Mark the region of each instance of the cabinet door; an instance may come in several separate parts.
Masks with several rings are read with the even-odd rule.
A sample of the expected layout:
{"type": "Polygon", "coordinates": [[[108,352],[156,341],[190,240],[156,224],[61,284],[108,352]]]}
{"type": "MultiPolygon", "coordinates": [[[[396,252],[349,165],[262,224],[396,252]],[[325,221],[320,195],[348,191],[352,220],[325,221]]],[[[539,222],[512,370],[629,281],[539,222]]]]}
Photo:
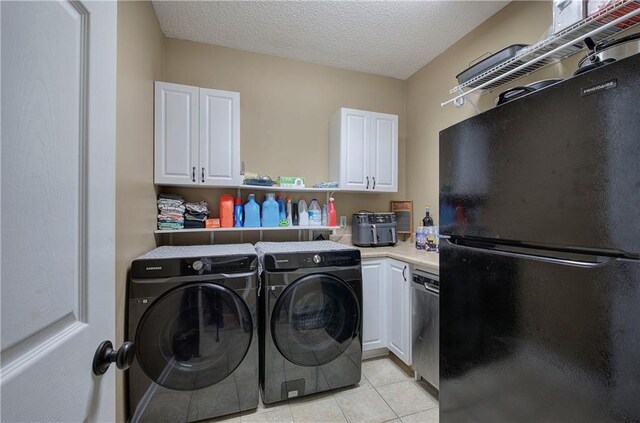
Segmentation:
{"type": "Polygon", "coordinates": [[[371,155],[370,144],[370,112],[350,109],[342,109],[341,141],[341,181],[340,179],[341,189],[355,191],[365,191],[370,190],[372,182],[370,172],[370,159],[371,155]]]}
{"type": "Polygon", "coordinates": [[[240,93],[234,92],[200,88],[200,156],[198,174],[198,180],[201,185],[213,185],[217,186],[238,185],[240,181],[240,93]]]}
{"type": "Polygon", "coordinates": [[[389,349],[404,362],[409,365],[411,364],[411,346],[410,335],[411,331],[410,322],[411,311],[410,306],[410,280],[411,270],[408,264],[395,260],[389,259],[389,349]]]}
{"type": "Polygon", "coordinates": [[[398,116],[379,113],[371,113],[371,174],[372,182],[371,189],[375,191],[388,192],[397,192],[398,188],[398,116]]]}
{"type": "Polygon", "coordinates": [[[387,347],[387,330],[388,312],[387,289],[387,268],[385,259],[377,260],[363,260],[362,265],[363,289],[363,349],[364,351],[387,347]]]}
{"type": "Polygon", "coordinates": [[[197,185],[198,147],[198,102],[199,92],[197,87],[159,82],[155,82],[155,148],[154,155],[155,159],[154,174],[155,183],[161,184],[197,185]]]}

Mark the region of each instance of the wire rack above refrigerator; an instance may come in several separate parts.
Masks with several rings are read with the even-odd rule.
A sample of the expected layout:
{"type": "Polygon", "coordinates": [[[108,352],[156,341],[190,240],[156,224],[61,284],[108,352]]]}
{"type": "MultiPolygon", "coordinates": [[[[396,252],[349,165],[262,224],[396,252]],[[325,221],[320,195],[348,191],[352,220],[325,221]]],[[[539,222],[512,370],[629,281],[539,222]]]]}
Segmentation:
{"type": "Polygon", "coordinates": [[[582,50],[583,46],[583,40],[587,37],[591,37],[596,43],[609,38],[640,23],[640,0],[619,0],[569,27],[517,53],[514,57],[451,89],[449,93],[456,96],[440,104],[443,107],[450,103],[462,106],[466,96],[474,92],[488,92],[551,64],[555,63],[582,50]]]}

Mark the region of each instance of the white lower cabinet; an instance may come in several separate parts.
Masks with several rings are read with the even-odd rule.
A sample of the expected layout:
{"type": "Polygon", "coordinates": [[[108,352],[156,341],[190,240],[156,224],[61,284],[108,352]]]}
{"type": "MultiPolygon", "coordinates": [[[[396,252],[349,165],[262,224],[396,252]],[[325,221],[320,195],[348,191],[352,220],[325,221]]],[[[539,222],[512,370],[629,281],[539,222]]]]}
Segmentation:
{"type": "Polygon", "coordinates": [[[374,349],[385,348],[388,346],[387,334],[387,323],[388,319],[387,310],[387,272],[386,259],[372,259],[362,261],[363,291],[363,348],[365,351],[374,349]]]}
{"type": "Polygon", "coordinates": [[[389,322],[390,326],[389,335],[389,350],[407,364],[411,365],[411,329],[410,325],[411,321],[411,304],[410,289],[411,271],[410,266],[406,263],[392,259],[388,259],[389,273],[388,281],[389,285],[389,322]]]}
{"type": "Polygon", "coordinates": [[[363,347],[364,351],[382,348],[387,348],[405,363],[411,365],[411,271],[411,266],[406,263],[392,259],[367,259],[362,261],[363,285],[363,347]]]}

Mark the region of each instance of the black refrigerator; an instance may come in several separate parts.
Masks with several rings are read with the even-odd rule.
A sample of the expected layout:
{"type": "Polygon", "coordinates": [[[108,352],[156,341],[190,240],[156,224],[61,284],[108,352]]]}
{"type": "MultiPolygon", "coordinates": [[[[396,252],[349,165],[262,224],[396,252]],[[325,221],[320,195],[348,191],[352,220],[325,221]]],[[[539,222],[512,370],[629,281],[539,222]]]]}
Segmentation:
{"type": "Polygon", "coordinates": [[[640,422],[640,55],[636,55],[562,82],[490,110],[440,132],[440,285],[440,422],[640,422]]]}

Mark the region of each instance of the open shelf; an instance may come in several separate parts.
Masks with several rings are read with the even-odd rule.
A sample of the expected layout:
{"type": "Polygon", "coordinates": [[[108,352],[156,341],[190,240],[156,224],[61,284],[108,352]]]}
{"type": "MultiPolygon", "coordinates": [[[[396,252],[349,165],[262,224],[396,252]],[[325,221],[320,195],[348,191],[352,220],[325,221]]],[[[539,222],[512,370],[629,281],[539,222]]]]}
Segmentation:
{"type": "Polygon", "coordinates": [[[451,102],[461,107],[466,96],[477,91],[488,92],[549,65],[557,62],[582,50],[584,38],[591,37],[596,43],[609,38],[640,23],[640,0],[619,0],[569,27],[547,38],[528,48],[523,49],[514,57],[451,89],[449,93],[456,96],[440,104],[444,107],[451,102]]]}
{"type": "Polygon", "coordinates": [[[287,192],[298,192],[303,193],[307,192],[311,193],[315,192],[322,193],[331,193],[340,191],[340,188],[313,188],[311,187],[299,188],[272,186],[244,185],[213,186],[172,184],[156,184],[161,187],[173,187],[197,188],[206,189],[233,190],[243,190],[248,191],[252,190],[257,191],[287,192]]]}
{"type": "Polygon", "coordinates": [[[155,230],[155,234],[169,234],[192,233],[198,233],[205,232],[209,233],[236,232],[252,232],[275,231],[333,231],[339,229],[339,226],[289,226],[285,227],[241,227],[207,228],[179,229],[181,230],[155,230]]]}
{"type": "Polygon", "coordinates": [[[258,190],[262,191],[285,192],[323,192],[323,193],[340,191],[340,188],[297,188],[274,186],[265,186],[245,185],[241,185],[236,187],[234,187],[243,190],[258,190]]]}

